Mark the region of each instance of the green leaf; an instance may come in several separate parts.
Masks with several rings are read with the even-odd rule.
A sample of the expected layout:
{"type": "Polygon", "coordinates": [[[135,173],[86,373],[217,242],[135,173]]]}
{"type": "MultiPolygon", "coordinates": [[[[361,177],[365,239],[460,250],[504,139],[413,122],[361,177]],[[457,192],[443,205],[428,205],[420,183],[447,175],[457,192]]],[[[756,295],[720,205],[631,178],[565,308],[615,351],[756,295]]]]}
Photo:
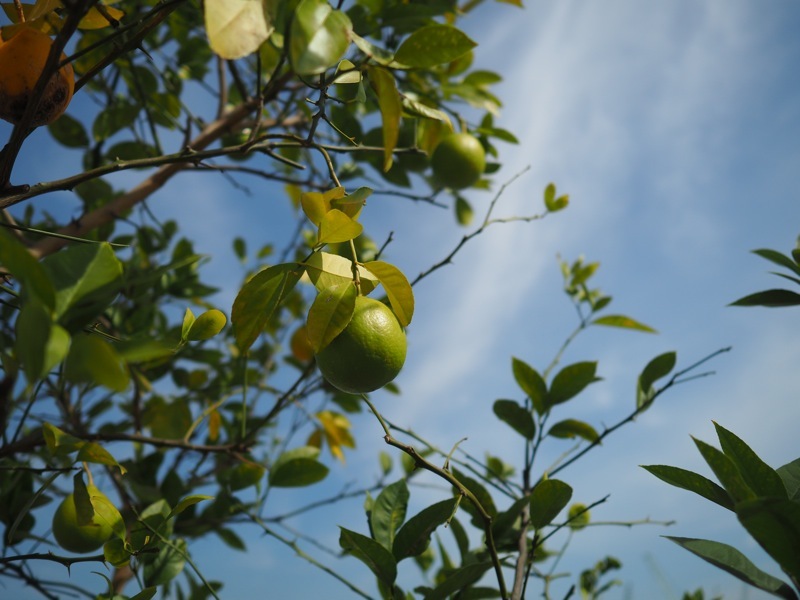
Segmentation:
{"type": "Polygon", "coordinates": [[[468,52],[477,45],[474,41],[461,31],[453,26],[438,24],[433,24],[415,30],[399,47],[395,55],[395,60],[402,65],[414,68],[428,68],[453,61],[468,52]]]}
{"type": "Polygon", "coordinates": [[[332,209],[323,215],[320,221],[317,244],[337,243],[344,242],[354,239],[360,235],[363,230],[363,226],[349,217],[343,212],[337,209],[332,209]]]}
{"type": "Polygon", "coordinates": [[[579,420],[573,419],[566,419],[554,424],[548,432],[548,435],[557,438],[567,438],[571,439],[577,437],[584,439],[592,443],[598,441],[600,436],[594,428],[589,424],[579,420]]]}
{"type": "Polygon", "coordinates": [[[512,369],[515,380],[522,391],[530,398],[537,413],[542,414],[548,409],[545,404],[547,393],[547,387],[544,380],[535,369],[523,361],[512,357],[512,369]]]}
{"type": "Polygon", "coordinates": [[[726,491],[716,483],[696,473],[681,468],[664,465],[642,465],[643,468],[663,481],[673,486],[693,492],[729,510],[734,511],[734,502],[726,491]]]}
{"type": "Polygon", "coordinates": [[[305,446],[283,452],[274,463],[270,469],[268,477],[269,484],[275,487],[304,487],[320,481],[326,477],[329,469],[317,460],[319,449],[309,446],[305,446]]]}
{"type": "Polygon", "coordinates": [[[195,316],[191,309],[187,307],[184,313],[181,332],[181,340],[188,340],[188,334],[195,320],[195,316]]]}
{"type": "Polygon", "coordinates": [[[456,504],[456,499],[452,498],[430,505],[412,517],[397,531],[392,548],[393,556],[397,562],[409,557],[420,555],[428,548],[433,531],[448,520],[453,514],[456,504]]]}
{"type": "Polygon", "coordinates": [[[131,597],[130,600],[151,600],[156,595],[158,591],[158,587],[148,587],[143,589],[138,593],[131,597]]]}
{"type": "Polygon", "coordinates": [[[214,500],[213,496],[198,494],[194,494],[186,497],[180,500],[176,506],[168,513],[167,519],[177,516],[191,506],[206,500],[214,500]]]}
{"type": "Polygon", "coordinates": [[[383,261],[371,261],[364,264],[364,268],[374,275],[383,286],[395,315],[402,326],[407,327],[413,318],[414,308],[414,298],[411,286],[402,271],[393,265],[383,261]]]}
{"type": "MultiPolygon", "coordinates": [[[[491,495],[479,481],[468,476],[454,468],[452,472],[455,477],[464,487],[472,493],[489,516],[493,517],[498,513],[495,504],[491,495]]],[[[469,514],[473,519],[473,523],[482,525],[483,521],[474,505],[468,499],[461,502],[460,507],[469,514]]]]}
{"type": "Polygon", "coordinates": [[[337,64],[344,54],[351,40],[352,24],[346,14],[338,10],[334,10],[326,0],[301,0],[297,5],[291,25],[289,53],[292,66],[297,74],[310,75],[322,73],[328,68],[337,64]]]}
{"type": "Polygon", "coordinates": [[[377,96],[379,109],[382,117],[382,127],[384,151],[383,170],[387,173],[393,164],[393,152],[397,145],[402,111],[402,105],[394,77],[389,71],[372,65],[368,70],[370,84],[377,96]]]}
{"type": "Polygon", "coordinates": [[[766,463],[741,439],[731,432],[714,422],[715,427],[721,446],[722,451],[731,459],[738,469],[748,486],[759,496],[765,497],[788,498],[787,491],[779,474],[766,463]]]}
{"type": "Polygon", "coordinates": [[[504,536],[510,532],[512,535],[520,533],[513,528],[524,508],[530,504],[530,497],[524,496],[519,498],[506,510],[499,513],[493,520],[492,527],[493,533],[496,543],[504,536]]]}
{"type": "Polygon", "coordinates": [[[21,243],[10,234],[6,232],[5,228],[0,227],[0,264],[18,279],[22,284],[25,293],[36,298],[43,303],[46,308],[51,309],[55,308],[55,290],[46,270],[21,243]]]}
{"type": "Polygon", "coordinates": [[[370,526],[373,538],[388,550],[392,550],[396,533],[404,521],[408,504],[409,494],[405,479],[401,479],[396,482],[384,488],[375,501],[369,516],[370,520],[370,526]]]}
{"type": "Polygon", "coordinates": [[[781,567],[789,575],[796,581],[800,578],[800,521],[800,504],[781,498],[765,498],[761,497],[743,501],[737,504],[735,508],[739,520],[749,533],[761,546],[781,567]]]}
{"type": "Polygon", "coordinates": [[[193,421],[192,415],[186,398],[176,398],[169,402],[158,396],[153,396],[147,401],[142,417],[143,426],[149,428],[154,437],[177,440],[183,438],[191,426],[193,421]]]}
{"type": "Polygon", "coordinates": [[[787,491],[789,499],[796,502],[800,501],[800,457],[791,462],[778,468],[777,472],[781,478],[787,491]]]}
{"type": "Polygon", "coordinates": [[[758,249],[753,251],[753,253],[774,263],[784,267],[790,270],[800,276],[800,266],[791,258],[777,251],[769,249],[758,249]]]}
{"type": "Polygon", "coordinates": [[[74,337],[65,363],[64,374],[69,381],[77,383],[90,383],[103,386],[113,391],[122,392],[127,388],[130,378],[128,369],[121,357],[112,346],[98,335],[79,334],[74,337]]]}
{"type": "Polygon", "coordinates": [[[186,563],[187,546],[185,540],[181,539],[171,540],[170,545],[163,545],[154,560],[145,562],[144,567],[144,581],[146,586],[157,586],[162,585],[170,581],[181,573],[186,563]]]}
{"type": "Polygon", "coordinates": [[[69,148],[80,148],[89,146],[89,140],[87,132],[80,122],[68,114],[63,114],[52,123],[48,125],[48,130],[55,140],[69,148]]]}
{"type": "Polygon", "coordinates": [[[550,407],[564,402],[574,397],[578,394],[590,384],[600,379],[595,376],[597,364],[596,362],[580,362],[565,367],[555,375],[551,383],[550,390],[547,396],[547,405],[550,407]]]}
{"type": "Polygon", "coordinates": [[[743,297],[730,304],[730,306],[751,306],[782,307],[800,305],[800,294],[784,289],[770,289],[743,297]]]}
{"type": "Polygon", "coordinates": [[[56,298],[55,311],[58,316],[66,315],[68,310],[74,309],[77,317],[81,317],[88,311],[89,319],[93,318],[107,306],[116,294],[120,284],[123,270],[122,265],[108,243],[81,244],[68,247],[63,251],[49,256],[43,260],[42,264],[48,272],[56,290],[56,298]]]}
{"type": "Polygon", "coordinates": [[[190,341],[198,341],[210,339],[218,334],[224,327],[227,321],[226,316],[220,311],[216,309],[211,309],[200,315],[192,324],[186,337],[190,341]]]}
{"type": "Polygon", "coordinates": [[[232,530],[227,528],[221,527],[223,528],[215,528],[214,531],[223,542],[227,546],[235,550],[244,551],[246,550],[246,545],[242,539],[232,530]]]}
{"type": "Polygon", "coordinates": [[[87,442],[67,433],[57,427],[49,423],[44,423],[42,429],[44,439],[50,453],[56,455],[63,455],[68,454],[77,450],[87,442]]]}
{"type": "Polygon", "coordinates": [[[84,442],[80,447],[77,456],[77,460],[83,462],[88,462],[96,464],[101,464],[119,468],[121,476],[125,474],[127,470],[114,458],[112,454],[96,442],[84,442]]]}
{"type": "Polygon", "coordinates": [[[681,537],[665,536],[670,540],[715,566],[725,571],[750,585],[779,597],[789,600],[797,600],[797,596],[786,583],[758,569],[748,558],[735,548],[723,543],[707,540],[681,537]]]}
{"type": "Polygon", "coordinates": [[[651,333],[657,333],[656,330],[629,317],[622,315],[607,315],[593,320],[591,324],[631,329],[651,333]]]}
{"type": "Polygon", "coordinates": [[[541,529],[550,524],[568,503],[572,496],[572,489],[568,484],[556,479],[546,479],[541,481],[534,487],[530,497],[530,521],[532,526],[537,529],[541,529]]]}
{"type": "Polygon", "coordinates": [[[67,355],[70,345],[70,337],[66,330],[57,324],[53,323],[50,313],[35,297],[22,306],[16,324],[16,332],[15,347],[17,355],[27,376],[28,381],[32,383],[47,375],[51,369],[62,362],[67,355]]]}
{"type": "MultiPolygon", "coordinates": [[[[314,252],[303,265],[306,269],[309,278],[316,288],[320,292],[330,287],[352,282],[353,278],[353,263],[350,259],[334,254],[326,252],[314,252]]],[[[361,282],[361,288],[362,294],[367,295],[376,288],[379,282],[376,276],[359,264],[358,271],[361,282]]]]}
{"type": "Polygon", "coordinates": [[[506,399],[499,399],[494,402],[493,407],[493,412],[499,419],[507,424],[518,433],[529,440],[533,440],[535,436],[535,424],[531,413],[515,401],[506,399]]]}
{"type": "Polygon", "coordinates": [[[340,547],[347,552],[367,565],[376,576],[380,582],[390,587],[394,584],[397,574],[397,564],[391,552],[375,540],[340,526],[340,547]]]}
{"type": "Polygon", "coordinates": [[[424,594],[425,600],[445,600],[453,594],[466,589],[479,581],[486,571],[490,569],[492,565],[489,561],[481,563],[475,563],[464,566],[448,573],[443,581],[437,585],[434,589],[424,594]]]}
{"type": "Polygon", "coordinates": [[[237,295],[232,308],[231,319],[238,348],[242,351],[248,350],[262,332],[264,328],[279,306],[296,285],[303,272],[303,268],[293,263],[288,263],[270,267],[258,273],[243,286],[237,295]]]}
{"type": "Polygon", "coordinates": [[[472,222],[474,216],[474,212],[471,205],[465,199],[460,196],[457,196],[455,204],[455,208],[456,218],[459,225],[466,226],[472,222]]]}
{"type": "Polygon", "coordinates": [[[667,352],[653,358],[645,367],[639,376],[637,383],[636,407],[640,409],[650,403],[655,396],[656,390],[652,387],[656,381],[664,377],[671,372],[676,363],[677,357],[675,352],[667,352]]]}
{"type": "Polygon", "coordinates": [[[750,489],[733,461],[721,451],[700,440],[693,438],[696,445],[703,457],[718,479],[735,503],[755,498],[755,493],[750,489]]]}
{"type": "Polygon", "coordinates": [[[346,328],[352,317],[355,306],[355,300],[358,294],[354,285],[350,281],[330,287],[322,291],[317,295],[308,312],[306,328],[308,340],[314,352],[318,353],[346,328]]]}

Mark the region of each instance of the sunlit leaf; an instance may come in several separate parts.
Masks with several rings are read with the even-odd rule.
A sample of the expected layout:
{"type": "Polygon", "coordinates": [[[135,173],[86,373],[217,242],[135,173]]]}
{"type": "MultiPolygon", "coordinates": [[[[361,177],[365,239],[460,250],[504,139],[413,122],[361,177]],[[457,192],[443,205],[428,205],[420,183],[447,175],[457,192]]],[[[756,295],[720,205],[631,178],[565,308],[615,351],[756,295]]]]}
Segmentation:
{"type": "Polygon", "coordinates": [[[275,29],[266,9],[266,0],[205,0],[204,7],[205,25],[211,49],[222,58],[228,60],[237,59],[254,53],[275,29]]]}
{"type": "Polygon", "coordinates": [[[344,330],[352,317],[355,305],[355,299],[358,294],[354,285],[349,281],[320,291],[309,309],[306,325],[308,339],[315,353],[319,353],[324,348],[337,336],[344,330]]]}
{"type": "Polygon", "coordinates": [[[412,321],[415,306],[413,292],[410,284],[400,269],[389,263],[382,261],[371,261],[364,264],[365,268],[378,278],[386,293],[394,313],[403,327],[407,327],[412,321]]]}
{"type": "Polygon", "coordinates": [[[332,455],[342,462],[345,462],[342,447],[355,448],[355,441],[351,432],[351,425],[348,419],[343,415],[330,411],[321,411],[316,414],[317,419],[320,421],[325,439],[332,455]]]}
{"type": "Polygon", "coordinates": [[[84,462],[99,464],[116,467],[120,470],[120,474],[125,474],[127,470],[121,465],[117,461],[110,452],[96,442],[86,442],[80,446],[77,456],[77,460],[84,462]]]}
{"type": "Polygon", "coordinates": [[[98,335],[80,334],[74,337],[65,363],[64,374],[68,380],[78,383],[90,383],[103,386],[114,391],[120,392],[126,389],[130,380],[129,372],[122,358],[112,346],[98,335]]]}
{"type": "Polygon", "coordinates": [[[290,45],[289,52],[292,65],[297,73],[307,75],[322,73],[341,59],[351,41],[352,23],[344,12],[333,9],[327,0],[301,0],[295,9],[291,25],[290,45]]]}
{"type": "Polygon", "coordinates": [[[368,67],[368,74],[370,83],[378,98],[378,103],[382,118],[382,125],[384,152],[383,169],[386,173],[391,168],[393,160],[393,152],[397,145],[400,124],[402,113],[402,106],[394,77],[391,72],[379,67],[368,67]]]}
{"type": "Polygon", "coordinates": [[[395,54],[395,60],[402,65],[414,68],[427,68],[453,61],[474,48],[477,44],[461,31],[453,26],[440,24],[433,24],[417,29],[402,43],[395,54]]]}
{"type": "Polygon", "coordinates": [[[336,243],[345,242],[353,239],[359,236],[363,230],[363,226],[338,209],[332,209],[326,212],[320,220],[317,244],[336,243]]]}
{"type": "Polygon", "coordinates": [[[621,315],[608,315],[594,319],[591,323],[596,325],[600,325],[616,327],[636,330],[651,333],[657,333],[656,330],[627,316],[621,315]]]}
{"type": "Polygon", "coordinates": [[[218,334],[223,329],[227,322],[226,316],[220,311],[216,309],[211,309],[200,315],[192,324],[186,337],[189,341],[198,341],[210,339],[218,334]]]}

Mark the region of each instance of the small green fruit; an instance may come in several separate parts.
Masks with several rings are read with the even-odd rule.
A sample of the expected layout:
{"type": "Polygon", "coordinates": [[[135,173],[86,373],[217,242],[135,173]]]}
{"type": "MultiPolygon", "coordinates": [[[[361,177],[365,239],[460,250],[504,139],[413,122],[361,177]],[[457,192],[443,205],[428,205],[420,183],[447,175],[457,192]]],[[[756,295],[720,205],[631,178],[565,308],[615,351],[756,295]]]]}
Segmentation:
{"type": "MultiPolygon", "coordinates": [[[[95,511],[91,524],[82,525],[78,524],[74,495],[70,493],[58,507],[53,518],[52,529],[57,542],[62,548],[71,552],[83,554],[96,551],[106,543],[113,535],[113,526],[95,511]]],[[[96,498],[98,502],[106,502],[110,504],[109,499],[93,485],[88,485],[87,490],[90,497],[96,498]]]]}
{"type": "Polygon", "coordinates": [[[439,183],[446,187],[454,189],[462,189],[472,186],[479,180],[485,169],[486,165],[485,150],[478,139],[468,133],[459,133],[446,136],[435,148],[431,157],[431,163],[434,176],[439,183]]]}

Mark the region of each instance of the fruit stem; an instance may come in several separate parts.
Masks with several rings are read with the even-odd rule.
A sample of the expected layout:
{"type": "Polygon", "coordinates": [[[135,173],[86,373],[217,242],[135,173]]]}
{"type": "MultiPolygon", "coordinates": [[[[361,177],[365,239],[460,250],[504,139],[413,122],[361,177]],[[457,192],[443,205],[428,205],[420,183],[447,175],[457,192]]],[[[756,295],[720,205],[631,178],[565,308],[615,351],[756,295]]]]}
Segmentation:
{"type": "Polygon", "coordinates": [[[25,23],[26,20],[22,4],[20,0],[14,0],[14,5],[17,12],[18,18],[20,23],[25,23]]]}
{"type": "Polygon", "coordinates": [[[88,463],[84,461],[85,462],[82,462],[83,467],[87,475],[88,483],[89,487],[94,485],[93,477],[90,469],[88,463]]]}

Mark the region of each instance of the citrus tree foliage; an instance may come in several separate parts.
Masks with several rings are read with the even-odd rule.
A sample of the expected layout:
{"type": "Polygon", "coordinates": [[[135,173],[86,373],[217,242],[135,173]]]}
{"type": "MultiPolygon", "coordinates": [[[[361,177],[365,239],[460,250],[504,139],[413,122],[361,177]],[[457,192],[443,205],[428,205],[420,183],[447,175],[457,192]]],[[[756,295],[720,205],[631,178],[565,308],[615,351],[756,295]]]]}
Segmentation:
{"type": "MultiPolygon", "coordinates": [[[[581,419],[572,401],[601,379],[597,361],[561,365],[565,350],[587,327],[612,327],[649,332],[653,329],[627,316],[607,312],[611,298],[589,285],[598,265],[580,260],[562,264],[567,294],[580,319],[550,364],[536,368],[521,357],[511,358],[509,375],[519,387],[517,397],[496,399],[491,411],[519,439],[519,460],[512,464],[490,454],[481,460],[394,427],[368,398],[340,393],[319,376],[313,357],[348,327],[358,294],[384,299],[401,325],[413,328],[414,286],[447,265],[460,248],[489,227],[511,221],[533,221],[566,208],[569,198],[549,184],[527,215],[499,218],[494,213],[505,186],[491,181],[514,134],[494,125],[501,103],[491,90],[501,75],[472,67],[477,44],[458,25],[481,1],[206,0],[124,1],[109,6],[89,0],[41,0],[32,5],[5,3],[4,41],[30,27],[53,37],[44,69],[0,153],[0,267],[3,277],[0,310],[0,519],[4,526],[0,576],[15,579],[51,599],[65,584],[37,577],[40,561],[107,563],[115,573],[89,595],[141,598],[178,590],[183,597],[217,597],[224,582],[208,581],[192,556],[192,541],[216,535],[231,552],[247,549],[233,525],[247,524],[339,581],[342,590],[365,597],[521,597],[535,578],[549,598],[555,567],[573,535],[591,525],[590,512],[606,498],[574,498],[565,470],[638,415],[699,363],[677,372],[675,352],[665,353],[642,365],[630,410],[602,429],[581,419]],[[247,175],[280,185],[298,223],[291,243],[279,249],[269,240],[255,250],[230,232],[232,249],[248,270],[231,307],[215,305],[215,283],[204,280],[201,257],[175,221],[158,219],[159,189],[170,180],[197,176],[216,172],[234,182],[247,175]],[[368,409],[374,413],[377,431],[396,452],[380,454],[381,480],[349,494],[365,496],[368,529],[340,529],[342,560],[360,560],[376,577],[376,590],[361,590],[337,572],[335,558],[317,558],[278,526],[290,516],[271,513],[270,490],[312,486],[329,476],[329,454],[340,461],[357,443],[347,415],[368,409]],[[473,227],[446,257],[431,257],[431,267],[412,280],[387,259],[392,240],[373,240],[359,219],[378,195],[393,195],[408,202],[408,210],[451,208],[455,224],[473,227]],[[83,168],[58,180],[21,182],[16,169],[20,149],[32,141],[57,143],[63,154],[81,158],[83,168]],[[74,96],[90,109],[68,111],[46,127],[33,128],[37,104],[47,101],[45,81],[58,69],[62,50],[75,72],[74,96]],[[407,515],[410,484],[426,470],[453,489],[415,515],[407,515]],[[453,144],[432,167],[429,156],[452,133],[467,134],[466,173],[448,174],[453,144]],[[78,205],[74,219],[60,220],[34,199],[66,190],[78,205]],[[415,560],[431,585],[415,586],[398,580],[398,563],[415,560]],[[571,448],[557,465],[540,465],[541,445],[568,441],[571,448]],[[478,223],[465,189],[494,194],[478,223]],[[113,175],[124,170],[140,176],[138,183],[121,189],[113,175]]],[[[618,582],[609,576],[622,565],[612,557],[601,557],[573,579],[584,595],[596,598],[618,582]]],[[[296,515],[343,499],[345,495],[309,501],[296,515]]]]}
{"type": "MultiPolygon", "coordinates": [[[[778,565],[789,582],[761,570],[741,550],[724,543],[703,539],[669,536],[672,541],[706,561],[750,585],[778,597],[797,600],[800,589],[800,457],[776,469],[765,463],[747,443],[721,425],[714,423],[721,449],[700,440],[694,439],[696,447],[720,484],[697,473],[677,467],[664,465],[647,465],[645,469],[670,485],[690,491],[734,513],[748,533],[778,565]]],[[[786,289],[771,289],[746,296],[734,302],[732,306],[788,307],[800,304],[800,295],[786,289]]],[[[754,253],[791,271],[793,275],[774,273],[796,284],[800,282],[793,274],[800,274],[800,245],[792,250],[791,258],[775,250],[759,248],[754,253]]]]}

